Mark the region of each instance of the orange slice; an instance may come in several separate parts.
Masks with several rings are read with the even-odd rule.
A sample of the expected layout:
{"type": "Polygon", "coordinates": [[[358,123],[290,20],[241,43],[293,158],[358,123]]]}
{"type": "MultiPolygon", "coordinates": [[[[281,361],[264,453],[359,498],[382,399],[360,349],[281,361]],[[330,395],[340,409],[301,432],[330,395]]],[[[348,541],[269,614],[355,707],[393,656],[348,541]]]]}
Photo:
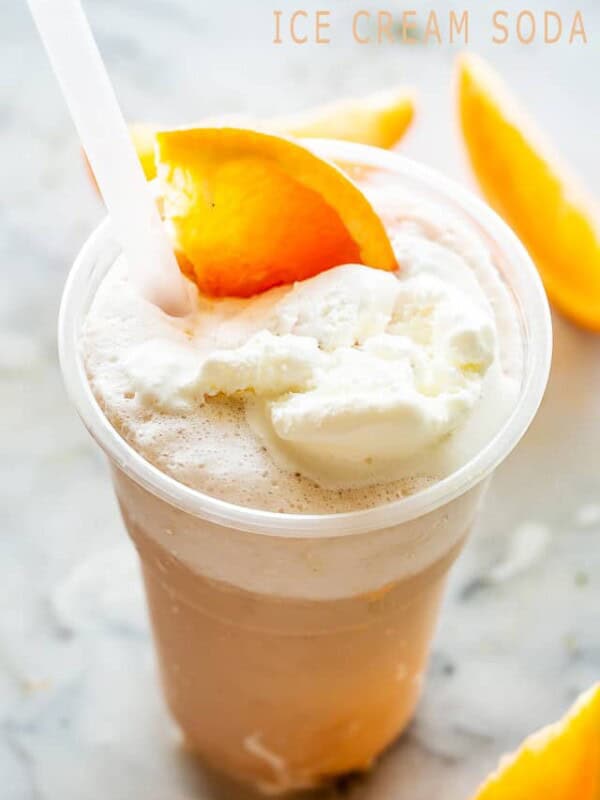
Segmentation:
{"type": "Polygon", "coordinates": [[[147,180],[151,180],[156,177],[155,150],[155,137],[156,127],[148,124],[136,123],[129,126],[129,131],[147,180]]]}
{"type": "Polygon", "coordinates": [[[559,310],[582,326],[600,331],[600,212],[597,205],[578,188],[577,182],[559,162],[497,76],[481,58],[470,55],[461,57],[458,66],[458,99],[461,125],[472,166],[485,196],[521,238],[538,267],[550,299],[559,310]]]}
{"type": "MultiPolygon", "coordinates": [[[[278,134],[294,136],[301,138],[334,138],[388,149],[394,147],[404,135],[412,122],[415,112],[414,95],[405,89],[377,92],[363,98],[343,100],[286,117],[277,117],[265,121],[261,126],[278,134]]],[[[160,127],[143,123],[137,123],[130,126],[131,136],[148,181],[156,178],[155,149],[155,135],[160,127]]]]}
{"type": "Polygon", "coordinates": [[[543,729],[527,738],[517,753],[504,759],[497,770],[480,788],[471,800],[600,800],[600,683],[580,697],[568,714],[560,721],[543,729]]]}
{"type": "Polygon", "coordinates": [[[386,270],[396,270],[397,263],[384,226],[365,196],[341,170],[293,141],[253,130],[234,128],[199,128],[157,133],[158,176],[164,203],[164,216],[171,230],[182,268],[195,281],[202,292],[211,296],[250,296],[275,286],[308,278],[341,263],[359,263],[386,270]]]}
{"type": "Polygon", "coordinates": [[[265,127],[276,132],[302,138],[327,138],[345,140],[389,149],[396,145],[405,134],[413,119],[415,111],[414,99],[411,93],[404,90],[390,90],[375,93],[364,98],[343,100],[286,117],[275,118],[265,123],[265,127]]]}

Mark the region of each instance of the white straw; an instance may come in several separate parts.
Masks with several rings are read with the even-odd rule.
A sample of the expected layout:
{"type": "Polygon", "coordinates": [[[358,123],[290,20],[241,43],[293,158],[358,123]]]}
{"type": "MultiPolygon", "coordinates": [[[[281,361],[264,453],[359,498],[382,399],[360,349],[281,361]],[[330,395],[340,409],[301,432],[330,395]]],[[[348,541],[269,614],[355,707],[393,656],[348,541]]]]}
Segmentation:
{"type": "Polygon", "coordinates": [[[114,92],[92,33],[79,0],[28,0],[30,9],[44,44],[107,207],[115,235],[125,254],[132,279],[146,298],[171,314],[185,314],[189,307],[188,295],[170,243],[131,141],[114,92]]]}

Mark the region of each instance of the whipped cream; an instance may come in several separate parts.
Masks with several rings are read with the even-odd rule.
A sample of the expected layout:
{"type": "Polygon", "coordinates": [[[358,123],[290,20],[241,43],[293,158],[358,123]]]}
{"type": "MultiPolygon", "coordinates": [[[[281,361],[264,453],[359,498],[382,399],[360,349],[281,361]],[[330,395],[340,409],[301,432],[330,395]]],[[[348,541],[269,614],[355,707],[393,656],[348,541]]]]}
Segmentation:
{"type": "Polygon", "coordinates": [[[141,402],[164,413],[188,412],[211,396],[241,396],[246,403],[249,422],[277,457],[322,485],[358,485],[393,474],[406,459],[431,447],[458,427],[480,399],[483,379],[496,354],[496,334],[492,311],[433,274],[392,274],[360,265],[344,265],[274,293],[269,303],[264,297],[247,301],[241,313],[224,320],[218,318],[219,304],[197,312],[229,342],[238,338],[237,346],[155,339],[132,349],[125,360],[131,384],[141,402]]]}

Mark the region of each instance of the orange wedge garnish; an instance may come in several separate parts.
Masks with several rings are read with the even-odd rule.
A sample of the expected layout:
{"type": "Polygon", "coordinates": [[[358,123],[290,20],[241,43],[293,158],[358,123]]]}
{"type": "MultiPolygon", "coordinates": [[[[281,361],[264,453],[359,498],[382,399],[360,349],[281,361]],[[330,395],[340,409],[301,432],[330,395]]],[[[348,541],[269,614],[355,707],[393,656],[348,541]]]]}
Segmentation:
{"type": "Polygon", "coordinates": [[[334,266],[346,263],[361,263],[378,269],[395,270],[397,263],[383,224],[362,192],[341,170],[293,141],[253,130],[234,128],[200,128],[157,133],[158,177],[164,205],[164,216],[171,230],[182,268],[206,295],[247,297],[278,285],[305,279],[334,266]]]}
{"type": "Polygon", "coordinates": [[[543,729],[527,738],[517,753],[504,759],[497,770],[482,786],[471,800],[598,800],[600,796],[600,683],[580,697],[568,714],[559,722],[543,729]]]}
{"type": "Polygon", "coordinates": [[[564,168],[497,76],[481,58],[470,55],[460,58],[458,69],[458,99],[461,125],[473,169],[487,199],[513,228],[528,249],[539,270],[550,298],[557,308],[574,321],[591,329],[600,330],[600,212],[596,203],[585,195],[569,172],[564,168]]]}

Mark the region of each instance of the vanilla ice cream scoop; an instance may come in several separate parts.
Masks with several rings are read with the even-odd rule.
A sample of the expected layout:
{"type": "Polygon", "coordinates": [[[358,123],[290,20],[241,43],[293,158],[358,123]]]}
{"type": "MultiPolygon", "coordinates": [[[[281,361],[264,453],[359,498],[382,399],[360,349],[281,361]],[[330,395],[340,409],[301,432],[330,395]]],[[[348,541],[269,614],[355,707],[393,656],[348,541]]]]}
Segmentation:
{"type": "Polygon", "coordinates": [[[229,346],[219,347],[219,336],[207,350],[190,342],[148,341],[129,352],[126,366],[141,402],[175,414],[216,395],[243,397],[250,422],[275,457],[324,485],[360,485],[376,474],[393,473],[395,466],[430,447],[459,427],[481,396],[482,381],[495,356],[496,336],[492,313],[456,287],[428,274],[393,274],[358,265],[343,265],[294,285],[287,291],[273,292],[271,304],[263,297],[247,301],[241,312],[212,325],[229,346]]]}

